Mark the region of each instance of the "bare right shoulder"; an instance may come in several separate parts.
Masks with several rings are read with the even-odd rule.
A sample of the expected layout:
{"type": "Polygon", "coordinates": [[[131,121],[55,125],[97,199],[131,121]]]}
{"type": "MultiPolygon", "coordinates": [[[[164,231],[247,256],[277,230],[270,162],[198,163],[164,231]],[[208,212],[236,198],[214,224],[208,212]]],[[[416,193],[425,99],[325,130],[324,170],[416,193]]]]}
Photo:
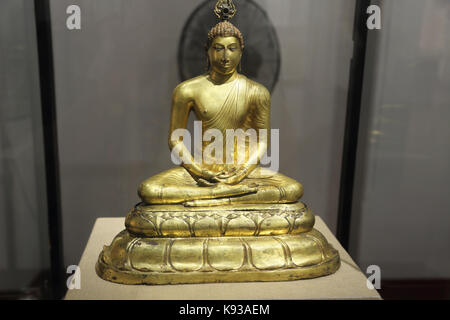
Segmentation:
{"type": "Polygon", "coordinates": [[[208,80],[206,80],[207,75],[202,75],[197,77],[189,79],[181,83],[174,89],[173,94],[173,99],[187,101],[194,100],[195,98],[195,93],[202,87],[202,83],[203,83],[208,80]]]}

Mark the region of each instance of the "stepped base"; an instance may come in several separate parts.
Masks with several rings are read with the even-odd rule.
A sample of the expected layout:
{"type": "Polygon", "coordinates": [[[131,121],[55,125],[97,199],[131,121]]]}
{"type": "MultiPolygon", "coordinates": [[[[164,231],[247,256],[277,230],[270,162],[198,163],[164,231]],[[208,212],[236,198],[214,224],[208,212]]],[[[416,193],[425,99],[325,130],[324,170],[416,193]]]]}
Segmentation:
{"type": "Polygon", "coordinates": [[[194,283],[227,282],[271,281],[284,281],[319,277],[333,273],[339,268],[340,264],[339,254],[326,240],[321,233],[314,229],[310,231],[295,235],[231,237],[163,238],[144,238],[136,237],[125,230],[118,234],[110,246],[105,246],[99,257],[96,267],[97,274],[102,278],[109,281],[125,284],[147,284],[152,285],[194,283]]]}
{"type": "Polygon", "coordinates": [[[289,204],[255,204],[251,205],[245,204],[229,206],[205,207],[186,207],[182,205],[152,205],[140,204],[133,208],[127,215],[125,225],[127,230],[138,236],[155,238],[156,237],[170,237],[174,238],[199,237],[244,236],[271,236],[285,234],[298,234],[309,231],[313,228],[315,220],[311,209],[301,202],[289,204]]]}

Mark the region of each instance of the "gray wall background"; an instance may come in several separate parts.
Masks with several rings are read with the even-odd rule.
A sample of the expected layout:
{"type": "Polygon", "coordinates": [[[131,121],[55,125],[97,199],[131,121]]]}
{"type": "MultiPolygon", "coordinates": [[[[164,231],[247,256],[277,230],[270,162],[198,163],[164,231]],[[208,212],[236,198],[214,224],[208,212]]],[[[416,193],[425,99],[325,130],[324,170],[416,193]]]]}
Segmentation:
{"type": "MultiPolygon", "coordinates": [[[[203,1],[198,0],[158,1],[136,0],[51,0],[61,172],[65,261],[66,265],[78,263],[96,217],[122,217],[139,200],[136,191],[141,180],[172,167],[167,142],[171,95],[172,91],[179,81],[177,71],[177,48],[183,26],[192,10],[203,1]],[[66,7],[71,4],[78,4],[82,11],[82,30],[69,32],[66,27],[66,7]]],[[[352,47],[352,29],[354,1],[342,0],[336,1],[290,0],[280,1],[258,0],[259,4],[266,9],[279,35],[282,58],[280,80],[272,96],[272,128],[280,128],[281,172],[302,182],[306,190],[304,199],[327,223],[334,232],[335,226],[349,64],[352,47]]]]}
{"type": "Polygon", "coordinates": [[[1,0],[0,5],[0,291],[24,289],[42,271],[49,268],[49,248],[43,146],[36,35],[33,0],[1,0]]]}
{"type": "Polygon", "coordinates": [[[396,1],[377,1],[382,7],[382,27],[380,31],[369,32],[364,91],[357,174],[352,225],[351,254],[363,269],[372,264],[381,266],[382,278],[450,278],[450,125],[450,2],[442,0],[394,0],[396,1]]]}

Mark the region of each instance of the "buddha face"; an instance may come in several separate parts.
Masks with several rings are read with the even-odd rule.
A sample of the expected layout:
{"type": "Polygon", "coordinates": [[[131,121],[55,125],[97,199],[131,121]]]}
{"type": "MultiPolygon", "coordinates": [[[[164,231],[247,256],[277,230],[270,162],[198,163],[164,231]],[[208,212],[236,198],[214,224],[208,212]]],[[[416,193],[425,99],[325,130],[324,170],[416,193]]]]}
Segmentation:
{"type": "Polygon", "coordinates": [[[212,70],[221,74],[227,75],[233,73],[236,69],[240,61],[242,56],[242,52],[240,44],[238,39],[234,36],[224,37],[219,36],[214,38],[208,51],[208,55],[212,70]]]}

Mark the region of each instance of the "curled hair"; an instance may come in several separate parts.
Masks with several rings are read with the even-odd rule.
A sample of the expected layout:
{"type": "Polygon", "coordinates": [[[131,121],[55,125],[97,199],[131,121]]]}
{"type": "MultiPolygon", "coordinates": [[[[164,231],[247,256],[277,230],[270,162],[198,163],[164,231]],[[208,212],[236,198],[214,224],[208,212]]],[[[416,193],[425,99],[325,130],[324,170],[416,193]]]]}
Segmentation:
{"type": "Polygon", "coordinates": [[[241,32],[234,25],[227,21],[222,21],[215,26],[209,31],[208,35],[208,39],[206,47],[207,51],[210,47],[214,39],[215,38],[219,36],[223,37],[227,37],[232,36],[236,37],[239,41],[241,49],[242,51],[244,48],[244,40],[241,32]]]}

